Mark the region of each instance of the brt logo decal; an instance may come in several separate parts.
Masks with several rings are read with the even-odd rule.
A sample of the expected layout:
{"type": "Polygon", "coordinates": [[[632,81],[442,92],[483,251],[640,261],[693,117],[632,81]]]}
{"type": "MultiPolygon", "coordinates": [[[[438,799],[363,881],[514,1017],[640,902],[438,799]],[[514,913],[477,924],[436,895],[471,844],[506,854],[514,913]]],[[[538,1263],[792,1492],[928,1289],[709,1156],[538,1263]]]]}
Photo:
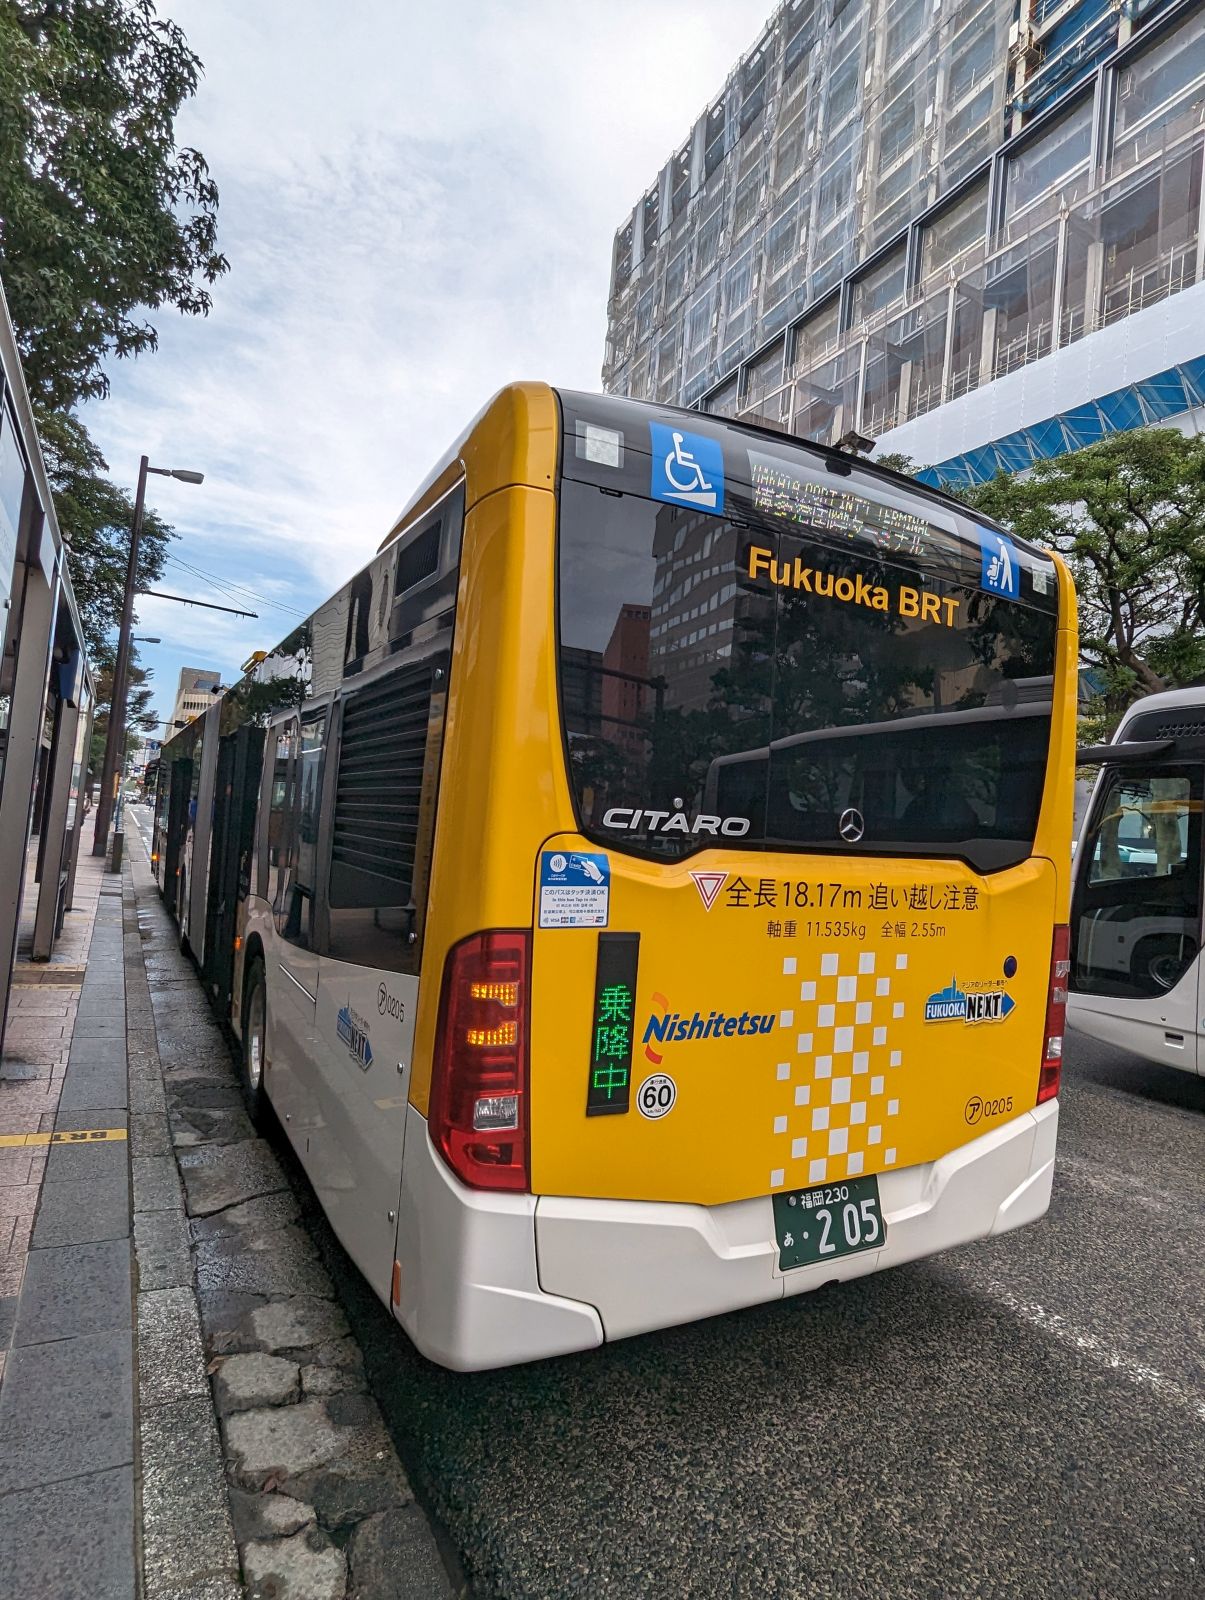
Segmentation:
{"type": "Polygon", "coordinates": [[[967,1024],[1004,1021],[1010,1014],[1017,1002],[1003,988],[989,987],[968,991],[959,988],[955,977],[946,989],[930,995],[925,1003],[924,1014],[926,1022],[962,1021],[967,1024]]]}
{"type": "Polygon", "coordinates": [[[349,1054],[363,1070],[367,1070],[372,1063],[373,1057],[368,1031],[368,1022],[354,1011],[349,1003],[339,1010],[337,1017],[337,1033],[339,1038],[346,1046],[349,1054]]]}
{"type": "Polygon", "coordinates": [[[724,507],[724,471],[722,447],[718,440],[651,422],[651,497],[657,500],[704,510],[719,516],[724,507]]]}
{"type": "Polygon", "coordinates": [[[644,1029],[642,1041],[646,1058],[658,1065],[663,1057],[653,1049],[653,1044],[750,1037],[772,1033],[775,1022],[776,1013],[763,1014],[744,1012],[733,1015],[711,1009],[706,1015],[696,1010],[689,1016],[670,1011],[668,998],[656,992],[651,997],[662,1014],[651,1013],[644,1029]]]}

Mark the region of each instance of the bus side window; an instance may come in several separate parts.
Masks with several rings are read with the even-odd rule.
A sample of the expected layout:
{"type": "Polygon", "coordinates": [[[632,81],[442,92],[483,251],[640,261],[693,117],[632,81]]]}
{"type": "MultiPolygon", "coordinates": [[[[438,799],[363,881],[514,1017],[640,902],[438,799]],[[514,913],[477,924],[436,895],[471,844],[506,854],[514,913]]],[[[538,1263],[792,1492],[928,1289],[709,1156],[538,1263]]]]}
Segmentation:
{"type": "Polygon", "coordinates": [[[290,873],[292,858],[292,771],[297,732],[296,720],[292,720],[277,727],[272,733],[272,763],[270,777],[267,781],[267,814],[262,862],[267,865],[262,891],[271,904],[274,916],[279,919],[284,890],[290,873]]]}
{"type": "Polygon", "coordinates": [[[1084,856],[1073,907],[1074,985],[1083,992],[1134,997],[1158,996],[1174,987],[1188,970],[1201,947],[1203,779],[1200,768],[1109,771],[1095,801],[1082,847],[1084,856]]]}
{"type": "Polygon", "coordinates": [[[314,935],[313,918],[318,838],[323,778],[327,710],[323,709],[302,715],[300,730],[293,730],[296,747],[290,802],[289,826],[291,835],[292,868],[290,880],[285,888],[279,927],[283,937],[304,948],[311,947],[314,935]]]}

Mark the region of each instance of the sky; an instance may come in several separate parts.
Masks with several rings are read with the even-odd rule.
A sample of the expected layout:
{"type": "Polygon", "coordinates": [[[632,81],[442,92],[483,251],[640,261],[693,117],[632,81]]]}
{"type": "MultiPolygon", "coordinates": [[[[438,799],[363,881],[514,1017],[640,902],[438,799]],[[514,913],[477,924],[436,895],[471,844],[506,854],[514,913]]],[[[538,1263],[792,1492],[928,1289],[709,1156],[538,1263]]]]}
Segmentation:
{"type": "Polygon", "coordinates": [[[773,0],[466,0],[457,7],[382,0],[159,0],[206,65],[199,91],[177,117],[177,141],[202,151],[220,188],[219,237],[231,269],[213,288],[213,312],[204,320],[159,310],[157,353],[110,364],[111,394],[82,413],[116,480],[132,488],[142,452],[156,465],[204,471],[202,487],[152,477],[149,502],[179,531],[159,589],[258,612],[254,620],[143,597],[137,632],[163,641],[139,646],[142,665],[152,670],[157,717],[169,717],[181,666],[213,667],[232,683],[250,653],[272,645],[366,562],[429,469],[498,386],[521,377],[598,390],[613,235],[772,13],[773,0]]]}

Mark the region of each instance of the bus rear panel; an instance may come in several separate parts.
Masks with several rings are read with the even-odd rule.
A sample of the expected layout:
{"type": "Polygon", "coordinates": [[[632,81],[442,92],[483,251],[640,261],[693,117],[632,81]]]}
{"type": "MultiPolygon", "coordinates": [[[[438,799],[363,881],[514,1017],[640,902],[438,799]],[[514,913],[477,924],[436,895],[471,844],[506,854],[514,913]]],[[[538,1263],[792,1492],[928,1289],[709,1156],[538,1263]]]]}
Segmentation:
{"type": "Polygon", "coordinates": [[[528,917],[453,946],[443,972],[426,1144],[453,1184],[465,1255],[505,1260],[497,1222],[520,1208],[516,1240],[534,1228],[534,1292],[508,1293],[497,1267],[480,1266],[478,1314],[458,1307],[467,1346],[440,1358],[469,1366],[580,1347],[584,1334],[569,1307],[590,1307],[600,1337],[615,1337],[819,1286],[1026,1222],[1046,1210],[1052,1177],[1065,974],[1070,785],[1047,775],[1072,744],[1074,634],[1059,622],[1073,603],[1062,566],[909,485],[786,440],[700,418],[665,420],[649,407],[562,394],[555,552],[525,542],[526,588],[546,594],[544,625],[555,648],[555,707],[524,705],[499,740],[543,728],[557,773],[556,828],[532,842],[528,917]],[[519,1348],[499,1355],[504,1304],[519,1348]]]}

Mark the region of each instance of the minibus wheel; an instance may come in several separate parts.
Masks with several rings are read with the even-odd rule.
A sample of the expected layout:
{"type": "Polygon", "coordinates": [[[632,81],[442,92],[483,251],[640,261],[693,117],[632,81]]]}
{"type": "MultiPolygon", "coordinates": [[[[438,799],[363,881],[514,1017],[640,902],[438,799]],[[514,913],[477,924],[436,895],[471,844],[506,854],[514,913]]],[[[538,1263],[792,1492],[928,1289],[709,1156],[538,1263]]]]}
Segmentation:
{"type": "Polygon", "coordinates": [[[266,994],[265,971],[262,960],[257,955],[251,962],[246,981],[243,1015],[242,1046],[242,1087],[251,1119],[261,1131],[268,1114],[268,1103],[263,1081],[266,1062],[266,994]]]}

